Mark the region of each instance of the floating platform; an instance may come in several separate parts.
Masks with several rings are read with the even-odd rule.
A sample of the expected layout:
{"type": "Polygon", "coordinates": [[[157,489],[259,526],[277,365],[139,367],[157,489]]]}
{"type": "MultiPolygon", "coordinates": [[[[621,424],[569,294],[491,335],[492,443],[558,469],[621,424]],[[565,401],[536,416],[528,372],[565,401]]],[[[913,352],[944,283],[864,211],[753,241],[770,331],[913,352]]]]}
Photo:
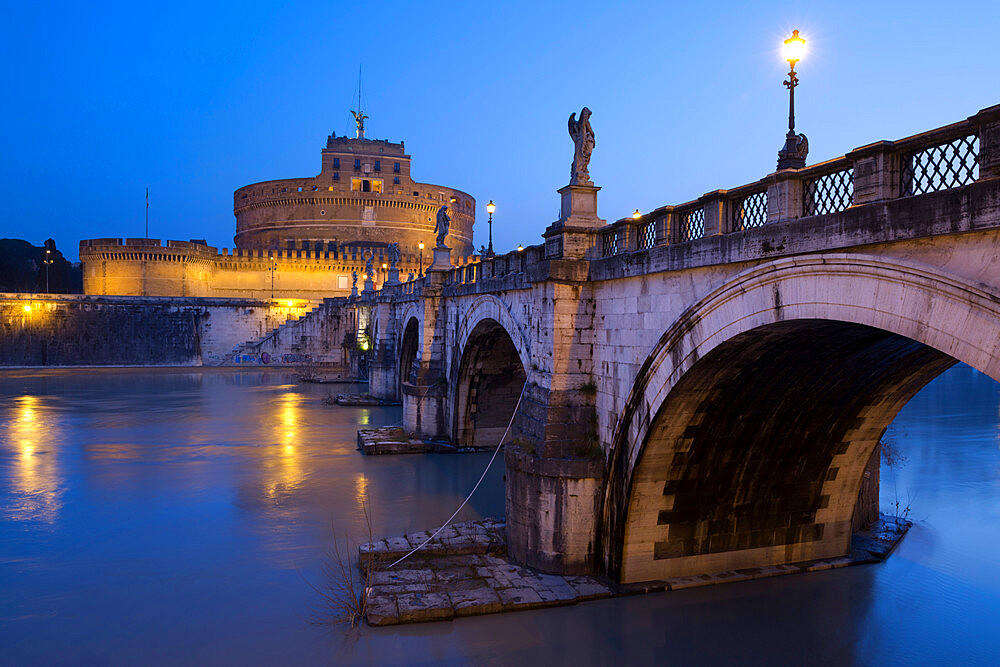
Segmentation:
{"type": "Polygon", "coordinates": [[[402,405],[400,401],[387,400],[372,396],[369,394],[338,394],[335,399],[335,403],[342,406],[357,407],[397,406],[402,405]]]}
{"type": "Polygon", "coordinates": [[[458,453],[491,452],[495,449],[491,447],[460,447],[443,440],[423,439],[418,438],[399,427],[382,427],[371,429],[358,429],[357,434],[357,449],[366,455],[420,454],[427,453],[458,453]]]}

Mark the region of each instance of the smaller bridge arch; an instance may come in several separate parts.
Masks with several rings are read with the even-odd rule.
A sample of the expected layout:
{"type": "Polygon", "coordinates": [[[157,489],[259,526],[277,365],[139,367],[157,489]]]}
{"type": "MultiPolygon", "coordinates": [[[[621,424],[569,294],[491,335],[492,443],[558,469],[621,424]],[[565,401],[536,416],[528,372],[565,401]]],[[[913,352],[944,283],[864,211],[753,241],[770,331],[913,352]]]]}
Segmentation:
{"type": "Polygon", "coordinates": [[[842,555],[849,550],[850,522],[863,471],[883,431],[898,411],[924,384],[959,359],[1000,380],[1000,299],[974,286],[914,263],[863,255],[827,254],[773,261],[740,273],[687,310],[665,333],[640,370],[612,440],[599,539],[608,570],[624,581],[646,580],[842,555]]]}
{"type": "Polygon", "coordinates": [[[530,361],[527,343],[505,304],[495,296],[486,296],[476,300],[462,319],[457,332],[458,345],[452,363],[450,404],[452,408],[454,441],[459,445],[474,446],[496,446],[509,423],[527,377],[530,361]]]}

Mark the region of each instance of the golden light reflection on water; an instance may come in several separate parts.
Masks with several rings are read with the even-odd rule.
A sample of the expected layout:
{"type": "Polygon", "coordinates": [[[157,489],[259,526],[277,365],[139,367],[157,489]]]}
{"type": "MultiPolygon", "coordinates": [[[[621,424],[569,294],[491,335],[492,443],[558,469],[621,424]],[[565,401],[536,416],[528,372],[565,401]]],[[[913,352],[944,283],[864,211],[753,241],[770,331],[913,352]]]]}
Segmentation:
{"type": "Polygon", "coordinates": [[[54,523],[62,506],[61,497],[62,492],[55,448],[59,441],[58,425],[49,417],[36,396],[26,395],[15,398],[7,416],[2,434],[3,447],[13,453],[10,480],[11,499],[3,505],[2,512],[10,519],[21,521],[40,521],[46,523],[54,523]]]}
{"type": "Polygon", "coordinates": [[[265,497],[273,503],[278,504],[297,490],[303,481],[304,476],[299,448],[303,396],[297,393],[286,391],[274,403],[275,414],[267,421],[273,424],[272,436],[275,442],[264,462],[264,481],[263,486],[265,497]]]}
{"type": "Polygon", "coordinates": [[[355,478],[356,496],[359,505],[363,506],[367,504],[368,500],[368,478],[362,473],[358,473],[355,478]]]}

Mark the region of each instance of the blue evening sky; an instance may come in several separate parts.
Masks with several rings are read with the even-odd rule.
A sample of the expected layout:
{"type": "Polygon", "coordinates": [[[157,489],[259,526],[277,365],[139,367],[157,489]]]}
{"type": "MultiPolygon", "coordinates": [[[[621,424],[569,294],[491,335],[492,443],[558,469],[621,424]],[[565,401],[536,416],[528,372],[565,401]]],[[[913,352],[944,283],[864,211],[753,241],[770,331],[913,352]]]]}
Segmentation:
{"type": "Polygon", "coordinates": [[[406,142],[416,180],[454,186],[478,199],[477,246],[486,241],[485,204],[491,198],[498,204],[494,231],[497,250],[541,241],[540,234],[558,216],[558,188],[567,183],[573,148],[565,127],[569,113],[589,105],[597,143],[591,164],[592,179],[600,186],[599,213],[610,221],[640,210],[689,201],[706,192],[755,181],[773,170],[786,127],[787,99],[779,43],[796,27],[810,43],[797,92],[797,128],[809,135],[811,164],[879,139],[899,138],[959,120],[1000,101],[1000,2],[772,2],[768,3],[566,2],[180,2],[7,2],[0,34],[3,71],[0,127],[4,128],[0,180],[4,205],[0,237],[20,237],[39,244],[49,235],[74,260],[80,238],[143,235],[144,189],[150,188],[150,236],[161,238],[203,238],[220,247],[233,246],[232,191],[254,181],[315,175],[327,134],[350,132],[359,62],[362,66],[370,137],[406,142]]]}

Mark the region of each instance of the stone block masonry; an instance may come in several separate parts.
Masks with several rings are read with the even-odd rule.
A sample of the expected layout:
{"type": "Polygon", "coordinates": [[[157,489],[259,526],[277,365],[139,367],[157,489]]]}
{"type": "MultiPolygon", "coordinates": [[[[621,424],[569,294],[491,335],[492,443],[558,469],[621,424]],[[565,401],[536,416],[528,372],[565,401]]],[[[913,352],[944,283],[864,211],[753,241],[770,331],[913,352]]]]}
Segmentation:
{"type": "Polygon", "coordinates": [[[302,308],[288,306],[286,302],[232,299],[23,294],[0,294],[0,366],[95,366],[118,365],[150,366],[165,365],[218,365],[239,342],[264,334],[289,318],[297,316],[302,308]]]}
{"type": "Polygon", "coordinates": [[[911,523],[883,515],[870,532],[855,534],[851,553],[847,556],[681,577],[634,584],[617,585],[602,577],[552,575],[515,563],[506,556],[505,523],[491,519],[454,524],[445,528],[440,535],[394,568],[388,567],[426,541],[433,531],[420,532],[382,539],[359,547],[359,561],[366,584],[366,621],[375,626],[449,620],[459,617],[569,605],[600,598],[677,590],[721,583],[730,583],[804,572],[814,572],[884,560],[903,537],[911,523]]]}

